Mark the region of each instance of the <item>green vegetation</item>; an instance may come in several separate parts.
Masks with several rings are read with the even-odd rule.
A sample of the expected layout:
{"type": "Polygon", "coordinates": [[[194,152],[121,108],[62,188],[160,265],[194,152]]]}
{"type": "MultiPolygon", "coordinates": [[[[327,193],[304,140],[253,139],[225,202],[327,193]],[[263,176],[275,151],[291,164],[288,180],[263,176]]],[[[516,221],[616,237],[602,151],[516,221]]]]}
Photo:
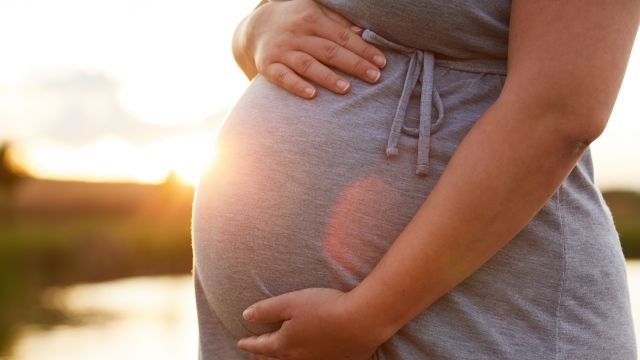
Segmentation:
{"type": "Polygon", "coordinates": [[[23,322],[45,324],[60,322],[63,315],[41,306],[42,290],[50,286],[61,286],[74,283],[100,281],[129,276],[183,273],[188,273],[193,265],[190,241],[190,217],[193,189],[170,181],[162,185],[155,186],[131,184],[96,184],[25,179],[13,189],[10,207],[11,216],[0,216],[0,356],[8,347],[16,326],[23,322]]]}
{"type": "Polygon", "coordinates": [[[611,210],[616,228],[620,237],[622,247],[626,258],[640,258],[640,193],[622,190],[608,191],[603,194],[605,200],[611,210]]]}

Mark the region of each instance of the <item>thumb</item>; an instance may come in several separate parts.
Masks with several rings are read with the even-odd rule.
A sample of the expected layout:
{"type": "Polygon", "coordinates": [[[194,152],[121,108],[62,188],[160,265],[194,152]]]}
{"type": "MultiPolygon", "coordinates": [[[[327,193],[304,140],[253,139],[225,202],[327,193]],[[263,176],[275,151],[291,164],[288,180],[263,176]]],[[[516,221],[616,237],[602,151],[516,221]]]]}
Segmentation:
{"type": "Polygon", "coordinates": [[[288,294],[278,296],[259,301],[248,307],[243,313],[243,319],[257,323],[272,323],[290,319],[289,310],[290,303],[288,294]]]}

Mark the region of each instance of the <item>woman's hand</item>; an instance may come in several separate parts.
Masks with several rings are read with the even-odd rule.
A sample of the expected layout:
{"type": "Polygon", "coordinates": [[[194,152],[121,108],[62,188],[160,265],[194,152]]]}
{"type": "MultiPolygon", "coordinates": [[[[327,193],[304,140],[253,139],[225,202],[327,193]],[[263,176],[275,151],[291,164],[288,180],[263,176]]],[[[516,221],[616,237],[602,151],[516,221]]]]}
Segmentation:
{"type": "Polygon", "coordinates": [[[318,91],[304,78],[339,94],[347,93],[351,84],[328,66],[333,67],[371,83],[376,83],[380,76],[380,70],[387,62],[382,52],[362,39],[360,35],[361,30],[339,14],[311,0],[294,0],[288,1],[268,2],[256,8],[253,13],[243,20],[234,34],[234,56],[250,78],[255,72],[245,70],[252,65],[255,70],[269,80],[296,95],[306,98],[313,98],[318,91]]]}
{"type": "Polygon", "coordinates": [[[251,305],[243,314],[246,320],[258,323],[271,323],[283,321],[281,328],[275,332],[244,338],[238,342],[238,347],[253,354],[253,359],[268,359],[315,360],[336,359],[365,360],[370,359],[376,348],[388,338],[383,332],[369,326],[363,311],[354,311],[348,304],[347,293],[331,288],[308,288],[263,300],[251,305]]]}

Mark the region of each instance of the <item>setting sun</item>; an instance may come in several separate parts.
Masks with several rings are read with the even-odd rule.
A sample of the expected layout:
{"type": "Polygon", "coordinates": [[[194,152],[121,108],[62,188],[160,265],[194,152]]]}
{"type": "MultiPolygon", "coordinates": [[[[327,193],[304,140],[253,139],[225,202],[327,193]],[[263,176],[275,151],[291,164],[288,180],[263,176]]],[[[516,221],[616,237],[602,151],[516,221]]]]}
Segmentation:
{"type": "MultiPolygon", "coordinates": [[[[162,182],[171,171],[192,185],[213,154],[215,130],[247,85],[247,80],[235,63],[231,51],[231,40],[236,24],[254,8],[258,1],[225,2],[223,11],[218,3],[196,0],[177,2],[155,2],[148,0],[115,0],[108,2],[65,0],[53,2],[39,0],[30,2],[10,2],[0,4],[0,42],[3,46],[3,65],[0,69],[0,140],[14,142],[19,159],[32,175],[43,178],[154,183],[162,182]]],[[[601,188],[631,187],[640,189],[640,168],[625,165],[638,162],[638,102],[634,101],[640,85],[640,48],[635,44],[619,98],[606,131],[593,145],[594,164],[598,174],[596,180],[601,188]]]]}
{"type": "Polygon", "coordinates": [[[212,133],[187,133],[146,145],[134,145],[113,137],[105,137],[80,149],[43,142],[37,151],[26,152],[21,160],[32,171],[40,176],[55,179],[101,181],[130,181],[146,183],[161,183],[171,171],[187,184],[195,185],[201,173],[213,159],[215,148],[212,133]]]}
{"type": "Polygon", "coordinates": [[[232,2],[224,5],[224,11],[214,2],[191,0],[180,2],[156,2],[148,0],[117,0],[106,2],[63,0],[58,2],[19,2],[0,5],[0,40],[5,54],[0,72],[0,140],[12,141],[16,158],[31,175],[42,178],[104,182],[161,183],[172,173],[189,185],[194,185],[213,155],[215,131],[225,114],[249,83],[234,62],[230,46],[234,27],[256,4],[252,2],[232,2]]]}
{"type": "Polygon", "coordinates": [[[156,154],[160,154],[165,157],[166,162],[175,173],[185,182],[190,185],[195,185],[203,172],[209,163],[214,160],[215,154],[215,144],[209,134],[190,134],[169,139],[158,144],[156,154]]]}

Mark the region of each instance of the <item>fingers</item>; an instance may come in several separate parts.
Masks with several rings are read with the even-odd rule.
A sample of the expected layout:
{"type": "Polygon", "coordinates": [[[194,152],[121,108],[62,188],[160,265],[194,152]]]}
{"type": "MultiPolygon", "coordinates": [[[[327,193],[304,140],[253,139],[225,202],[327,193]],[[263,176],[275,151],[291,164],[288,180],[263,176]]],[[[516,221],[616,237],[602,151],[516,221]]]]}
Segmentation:
{"type": "Polygon", "coordinates": [[[330,90],[339,94],[342,94],[348,91],[350,87],[350,83],[316,59],[316,57],[301,51],[297,51],[295,52],[290,52],[285,55],[284,61],[291,66],[294,71],[304,78],[309,79],[330,90]]]}
{"type": "Polygon", "coordinates": [[[289,312],[289,300],[290,295],[286,294],[278,296],[259,301],[252,305],[243,312],[243,316],[246,320],[258,323],[272,323],[290,319],[289,312]]]}
{"type": "Polygon", "coordinates": [[[264,31],[253,32],[262,36],[256,37],[253,55],[256,69],[268,80],[289,92],[302,98],[311,99],[317,95],[317,90],[314,85],[322,86],[337,94],[346,94],[350,88],[349,82],[336,69],[370,83],[376,83],[380,76],[380,70],[386,63],[384,53],[358,35],[363,29],[352,29],[353,24],[339,13],[310,1],[286,2],[288,8],[280,7],[272,8],[274,19],[288,17],[277,17],[279,11],[289,10],[300,16],[292,16],[286,21],[263,21],[264,31]]]}
{"type": "Polygon", "coordinates": [[[342,27],[330,20],[325,18],[319,26],[315,27],[315,31],[318,36],[329,40],[349,50],[353,53],[374,64],[380,68],[384,67],[386,64],[386,59],[383,52],[364,40],[362,37],[348,28],[342,27]]]}
{"type": "Polygon", "coordinates": [[[302,39],[301,46],[308,54],[324,63],[332,66],[344,72],[356,76],[361,79],[370,83],[376,83],[380,76],[380,71],[378,67],[347,49],[329,40],[317,37],[310,36],[302,39]]]}
{"type": "Polygon", "coordinates": [[[309,99],[315,97],[317,90],[310,84],[304,80],[288,67],[280,63],[272,63],[267,65],[264,71],[264,76],[271,82],[298,96],[309,99]]]}
{"type": "Polygon", "coordinates": [[[249,352],[259,356],[264,356],[268,357],[277,358],[276,337],[277,332],[271,332],[273,333],[268,333],[257,336],[253,336],[240,339],[237,343],[237,347],[241,349],[249,352]]]}

